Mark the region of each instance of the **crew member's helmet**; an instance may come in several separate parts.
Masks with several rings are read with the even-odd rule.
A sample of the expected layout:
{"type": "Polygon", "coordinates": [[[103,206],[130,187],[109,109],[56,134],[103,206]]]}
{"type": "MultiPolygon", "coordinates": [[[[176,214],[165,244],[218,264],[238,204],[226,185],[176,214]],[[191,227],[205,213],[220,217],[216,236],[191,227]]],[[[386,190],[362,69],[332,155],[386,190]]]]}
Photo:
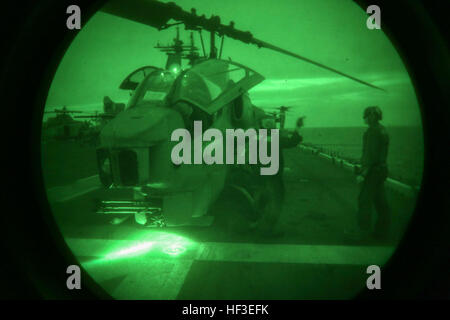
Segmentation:
{"type": "Polygon", "coordinates": [[[364,119],[370,116],[371,115],[375,115],[375,119],[380,120],[382,120],[382,113],[381,109],[377,106],[370,106],[364,109],[363,117],[364,119]]]}

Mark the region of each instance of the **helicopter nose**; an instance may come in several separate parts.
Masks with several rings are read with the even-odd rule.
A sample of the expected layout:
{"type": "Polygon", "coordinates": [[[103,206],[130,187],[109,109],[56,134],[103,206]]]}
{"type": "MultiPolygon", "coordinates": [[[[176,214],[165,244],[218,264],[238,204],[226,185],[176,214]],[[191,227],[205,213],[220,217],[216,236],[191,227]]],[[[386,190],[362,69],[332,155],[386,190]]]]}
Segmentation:
{"type": "Polygon", "coordinates": [[[160,106],[155,106],[150,104],[144,103],[120,113],[103,128],[101,135],[101,143],[106,147],[112,148],[121,147],[128,147],[132,146],[136,147],[153,145],[163,141],[167,141],[170,137],[172,131],[178,128],[184,128],[184,123],[179,112],[169,108],[160,106]]]}
{"type": "Polygon", "coordinates": [[[172,158],[173,148],[178,142],[170,140],[175,129],[186,128],[181,113],[176,108],[143,104],[138,105],[119,114],[104,127],[100,136],[101,145],[98,150],[99,171],[103,177],[104,185],[108,186],[112,184],[116,186],[130,187],[135,186],[146,187],[149,194],[161,196],[169,196],[182,192],[190,192],[204,184],[207,178],[206,170],[203,166],[175,165],[172,158]]]}

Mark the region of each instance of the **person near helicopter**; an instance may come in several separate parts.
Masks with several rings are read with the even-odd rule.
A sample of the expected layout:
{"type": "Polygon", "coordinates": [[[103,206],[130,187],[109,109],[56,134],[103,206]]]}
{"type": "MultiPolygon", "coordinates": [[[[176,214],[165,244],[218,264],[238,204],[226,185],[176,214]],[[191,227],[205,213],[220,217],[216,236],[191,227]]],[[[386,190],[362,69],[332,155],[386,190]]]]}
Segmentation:
{"type": "MultiPolygon", "coordinates": [[[[301,133],[301,129],[303,125],[304,116],[297,119],[295,129],[279,129],[279,169],[276,175],[270,176],[260,176],[259,179],[263,186],[256,195],[255,200],[256,208],[259,213],[259,219],[251,224],[251,228],[254,229],[263,236],[282,236],[284,233],[280,224],[280,218],[283,208],[283,204],[285,200],[285,195],[286,191],[283,176],[285,165],[283,149],[293,148],[299,145],[303,139],[301,133]]],[[[275,118],[268,116],[261,119],[260,126],[268,130],[276,128],[275,118]]]]}
{"type": "Polygon", "coordinates": [[[377,213],[377,218],[372,236],[377,239],[381,239],[388,236],[390,221],[390,209],[387,201],[384,187],[384,183],[388,175],[387,158],[389,142],[389,137],[384,126],[379,123],[382,118],[382,112],[378,106],[371,106],[364,109],[363,118],[368,127],[363,137],[363,149],[361,161],[361,166],[358,170],[357,181],[361,186],[358,198],[358,214],[357,219],[359,228],[363,235],[368,235],[371,228],[372,208],[374,207],[377,213]]]}

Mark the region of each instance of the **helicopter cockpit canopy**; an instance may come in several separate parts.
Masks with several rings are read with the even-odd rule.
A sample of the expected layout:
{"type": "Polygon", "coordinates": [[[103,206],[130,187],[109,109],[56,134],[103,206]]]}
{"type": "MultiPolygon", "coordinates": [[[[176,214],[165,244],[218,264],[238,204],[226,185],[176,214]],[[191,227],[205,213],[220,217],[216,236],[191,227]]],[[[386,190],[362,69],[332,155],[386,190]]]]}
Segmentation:
{"type": "Polygon", "coordinates": [[[129,102],[128,107],[131,108],[140,103],[144,102],[151,103],[154,105],[163,105],[166,96],[170,90],[175,80],[176,76],[172,72],[160,70],[156,70],[151,73],[145,77],[143,81],[139,84],[129,102]]]}
{"type": "Polygon", "coordinates": [[[135,70],[124,79],[121,84],[119,88],[123,90],[135,90],[141,81],[148,75],[156,70],[160,70],[161,69],[153,66],[145,66],[135,70]]]}
{"type": "Polygon", "coordinates": [[[167,98],[170,104],[174,104],[180,101],[184,101],[196,106],[210,115],[214,114],[224,106],[238,97],[265,79],[264,77],[251,69],[237,63],[229,61],[215,59],[211,59],[199,63],[180,74],[175,82],[171,91],[167,98]]]}

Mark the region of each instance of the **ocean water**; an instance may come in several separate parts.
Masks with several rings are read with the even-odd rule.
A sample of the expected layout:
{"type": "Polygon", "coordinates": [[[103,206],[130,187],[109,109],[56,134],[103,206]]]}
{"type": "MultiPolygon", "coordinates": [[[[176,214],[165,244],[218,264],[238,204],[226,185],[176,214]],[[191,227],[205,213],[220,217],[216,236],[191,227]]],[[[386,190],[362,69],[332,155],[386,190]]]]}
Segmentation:
{"type": "MultiPolygon", "coordinates": [[[[390,137],[390,144],[387,159],[390,177],[408,184],[416,186],[420,185],[422,177],[424,158],[424,150],[423,133],[421,127],[385,127],[390,137]]],[[[353,162],[359,162],[362,152],[362,138],[366,127],[336,127],[332,128],[303,128],[303,143],[313,145],[323,149],[327,153],[332,153],[340,157],[353,162]]]]}

